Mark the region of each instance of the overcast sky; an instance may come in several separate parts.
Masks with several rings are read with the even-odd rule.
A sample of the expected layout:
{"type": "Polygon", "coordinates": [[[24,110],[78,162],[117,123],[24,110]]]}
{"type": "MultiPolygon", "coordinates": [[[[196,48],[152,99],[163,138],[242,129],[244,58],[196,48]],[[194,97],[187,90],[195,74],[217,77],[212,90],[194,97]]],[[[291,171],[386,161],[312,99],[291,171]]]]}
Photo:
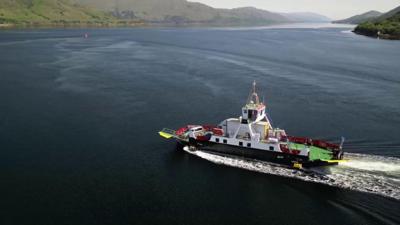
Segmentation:
{"type": "Polygon", "coordinates": [[[223,8],[231,8],[247,6],[253,6],[259,8],[277,12],[314,12],[322,14],[334,19],[339,19],[348,17],[371,10],[376,10],[385,12],[398,6],[400,6],[400,0],[189,0],[196,2],[201,2],[214,7],[223,8]]]}

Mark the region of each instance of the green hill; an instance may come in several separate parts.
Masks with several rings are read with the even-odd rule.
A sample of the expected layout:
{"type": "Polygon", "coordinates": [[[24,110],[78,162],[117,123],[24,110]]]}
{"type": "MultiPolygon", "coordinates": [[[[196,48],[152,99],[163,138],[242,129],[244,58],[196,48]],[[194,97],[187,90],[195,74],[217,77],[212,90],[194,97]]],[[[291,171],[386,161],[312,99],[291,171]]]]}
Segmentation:
{"type": "Polygon", "coordinates": [[[275,13],[250,7],[246,7],[234,9],[217,9],[200,3],[185,1],[187,0],[74,0],[77,2],[103,11],[111,13],[119,18],[137,18],[150,23],[194,24],[192,23],[201,24],[221,25],[234,24],[263,24],[284,22],[288,22],[291,20],[277,13],[275,13]]]}
{"type": "Polygon", "coordinates": [[[377,37],[385,39],[393,39],[400,40],[400,6],[384,14],[376,19],[372,21],[362,23],[357,26],[354,31],[355,33],[359,34],[373,37],[377,37]]]}
{"type": "Polygon", "coordinates": [[[21,24],[64,24],[78,24],[82,23],[86,24],[90,23],[97,24],[112,22],[115,20],[112,16],[100,11],[94,10],[88,7],[79,5],[68,0],[0,0],[0,23],[21,24]]]}
{"type": "Polygon", "coordinates": [[[242,25],[246,26],[261,25],[265,25],[277,23],[286,23],[304,21],[319,21],[328,19],[320,15],[309,13],[290,13],[284,14],[276,13],[251,7],[245,7],[233,9],[220,9],[211,7],[204,4],[183,0],[0,0],[0,28],[2,24],[31,25],[67,25],[71,26],[102,25],[152,24],[173,25],[204,25],[219,26],[242,25]]]}
{"type": "Polygon", "coordinates": [[[68,25],[75,26],[91,24],[94,25],[110,25],[131,23],[164,24],[195,24],[218,25],[253,25],[286,22],[291,21],[287,18],[279,14],[250,7],[233,9],[216,9],[200,3],[190,2],[183,0],[0,0],[0,24],[35,25],[68,25]]]}

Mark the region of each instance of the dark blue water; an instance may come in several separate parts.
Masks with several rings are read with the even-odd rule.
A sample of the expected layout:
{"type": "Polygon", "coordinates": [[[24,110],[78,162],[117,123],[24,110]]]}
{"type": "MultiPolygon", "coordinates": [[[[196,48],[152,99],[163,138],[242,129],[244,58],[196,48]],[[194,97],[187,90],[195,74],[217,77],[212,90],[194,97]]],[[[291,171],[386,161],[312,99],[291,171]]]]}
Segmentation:
{"type": "Polygon", "coordinates": [[[400,168],[397,159],[400,155],[400,42],[377,40],[345,32],[346,28],[306,29],[204,29],[153,28],[149,29],[130,29],[4,30],[0,32],[0,224],[16,224],[230,224],[399,224],[400,203],[397,199],[400,185],[400,168]],[[346,137],[346,152],[359,154],[370,160],[363,164],[357,161],[346,170],[355,169],[356,175],[346,174],[348,189],[219,165],[181,151],[177,151],[174,143],[158,138],[157,131],[163,127],[176,128],[188,124],[217,123],[225,118],[238,116],[253,80],[257,81],[259,89],[265,99],[275,126],[285,128],[289,134],[338,141],[341,135],[346,137]],[[376,184],[376,195],[357,191],[376,184]],[[381,188],[388,185],[392,188],[379,196],[381,188]],[[89,39],[82,38],[87,31],[89,39]]]}

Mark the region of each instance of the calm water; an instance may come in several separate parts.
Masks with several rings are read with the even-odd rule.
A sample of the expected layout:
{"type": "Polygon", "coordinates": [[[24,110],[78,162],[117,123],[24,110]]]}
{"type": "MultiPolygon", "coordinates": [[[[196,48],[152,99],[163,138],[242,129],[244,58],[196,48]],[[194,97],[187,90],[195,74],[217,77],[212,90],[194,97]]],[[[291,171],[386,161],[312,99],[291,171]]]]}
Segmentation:
{"type": "Polygon", "coordinates": [[[347,28],[275,28],[269,29],[176,29],[172,28],[129,29],[7,30],[0,33],[0,224],[6,224],[216,224],[399,224],[400,163],[400,42],[375,40],[350,33],[347,28]],[[257,80],[259,88],[266,101],[275,126],[285,128],[289,134],[319,138],[336,141],[342,136],[346,137],[346,149],[354,159],[353,164],[332,169],[333,177],[345,185],[326,185],[300,179],[291,172],[270,171],[262,165],[252,169],[252,163],[231,161],[204,154],[199,157],[176,150],[175,143],[158,138],[157,131],[163,127],[176,128],[186,124],[217,123],[226,118],[239,115],[253,80],[257,80]],[[369,188],[382,195],[359,192],[369,188]],[[87,31],[89,39],[82,38],[87,31]]]}

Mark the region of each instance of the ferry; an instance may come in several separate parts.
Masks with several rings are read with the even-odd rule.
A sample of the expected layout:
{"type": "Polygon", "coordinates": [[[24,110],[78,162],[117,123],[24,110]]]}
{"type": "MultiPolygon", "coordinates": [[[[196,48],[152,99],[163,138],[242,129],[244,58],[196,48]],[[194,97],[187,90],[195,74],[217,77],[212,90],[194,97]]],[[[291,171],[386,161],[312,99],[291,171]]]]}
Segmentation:
{"type": "Polygon", "coordinates": [[[238,118],[230,118],[223,121],[217,125],[188,125],[176,130],[165,128],[160,131],[159,135],[168,139],[175,138],[181,146],[192,151],[199,150],[218,154],[229,155],[277,163],[298,169],[320,166],[336,165],[343,161],[344,152],[343,149],[344,138],[342,137],[339,144],[331,143],[326,141],[303,137],[290,136],[282,129],[273,127],[266,109],[266,104],[260,101],[259,97],[256,91],[256,82],[253,82],[253,86],[247,101],[242,109],[241,114],[238,118]]]}

